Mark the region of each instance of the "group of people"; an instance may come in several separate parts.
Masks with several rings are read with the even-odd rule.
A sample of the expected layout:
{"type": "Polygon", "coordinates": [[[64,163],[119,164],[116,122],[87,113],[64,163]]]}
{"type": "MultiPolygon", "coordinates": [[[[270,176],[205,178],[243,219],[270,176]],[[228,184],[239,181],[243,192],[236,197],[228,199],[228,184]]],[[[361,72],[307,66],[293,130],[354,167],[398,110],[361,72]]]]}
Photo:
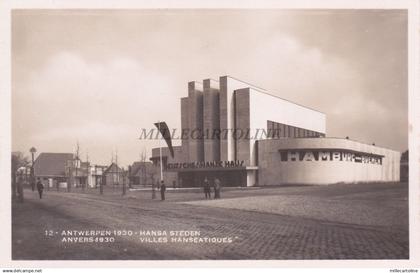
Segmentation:
{"type": "MultiPolygon", "coordinates": [[[[214,181],[213,185],[214,193],[214,199],[218,199],[220,198],[221,186],[221,181],[217,178],[215,178],[214,181]]],[[[207,199],[211,199],[211,186],[209,180],[205,177],[203,186],[206,200],[207,199]]],[[[161,200],[164,201],[165,199],[166,186],[164,181],[163,180],[159,183],[157,183],[157,187],[160,192],[161,196],[161,200]]],[[[155,183],[153,183],[152,186],[152,199],[156,199],[155,192],[155,183]]]]}
{"type": "MultiPolygon", "coordinates": [[[[216,178],[215,177],[213,185],[214,191],[214,199],[219,199],[220,197],[221,185],[220,179],[216,178]]],[[[207,199],[211,199],[211,186],[209,180],[205,176],[203,188],[204,187],[205,198],[207,199]]],[[[166,185],[165,184],[163,180],[162,179],[161,183],[158,183],[158,189],[160,192],[162,201],[165,200],[166,185]]],[[[42,195],[44,187],[40,180],[36,184],[39,195],[39,198],[42,199],[42,195]]],[[[154,200],[155,196],[155,185],[153,182],[152,189],[152,197],[154,200]]]]}
{"type": "MultiPolygon", "coordinates": [[[[217,178],[215,178],[214,181],[213,185],[214,191],[214,199],[218,199],[220,198],[221,184],[220,180],[217,178]]],[[[203,189],[204,187],[205,198],[207,199],[211,199],[211,186],[209,181],[206,176],[204,180],[204,182],[203,189]]]]}
{"type": "MultiPolygon", "coordinates": [[[[39,196],[39,198],[42,199],[43,189],[44,191],[44,186],[40,180],[38,180],[36,184],[35,183],[35,178],[33,178],[31,182],[31,187],[32,191],[36,191],[35,190],[35,184],[37,189],[39,196]]],[[[23,203],[23,189],[24,179],[22,176],[18,176],[17,179],[17,190],[18,197],[23,203]]]]}

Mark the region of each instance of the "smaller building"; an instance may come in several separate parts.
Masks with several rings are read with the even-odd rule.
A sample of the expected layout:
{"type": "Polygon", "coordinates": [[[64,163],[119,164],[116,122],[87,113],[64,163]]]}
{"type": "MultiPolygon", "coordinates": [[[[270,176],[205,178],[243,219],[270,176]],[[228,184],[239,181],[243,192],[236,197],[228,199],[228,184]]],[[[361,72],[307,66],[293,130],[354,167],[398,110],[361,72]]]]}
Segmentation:
{"type": "Polygon", "coordinates": [[[103,180],[103,176],[104,172],[109,166],[97,165],[93,165],[89,162],[84,162],[76,158],[73,163],[73,167],[71,168],[72,172],[71,176],[74,178],[74,185],[72,186],[85,188],[83,187],[95,188],[99,187],[103,180]]]}
{"type": "Polygon", "coordinates": [[[63,183],[67,182],[68,175],[68,169],[73,161],[73,153],[40,153],[34,162],[34,173],[36,181],[40,181],[47,187],[53,187],[57,186],[57,183],[63,183]]]}
{"type": "Polygon", "coordinates": [[[111,165],[103,171],[104,179],[104,185],[113,186],[119,185],[123,183],[124,179],[124,170],[121,168],[115,163],[111,163],[111,165]]]}
{"type": "Polygon", "coordinates": [[[157,167],[152,164],[154,163],[148,161],[142,162],[138,161],[140,162],[134,162],[129,168],[129,176],[130,184],[133,185],[151,186],[153,182],[159,179],[157,167]]]}
{"type": "Polygon", "coordinates": [[[107,166],[99,165],[89,165],[88,171],[88,175],[87,179],[88,187],[92,188],[96,188],[99,187],[102,182],[103,178],[103,174],[106,169],[108,168],[107,166]]]}

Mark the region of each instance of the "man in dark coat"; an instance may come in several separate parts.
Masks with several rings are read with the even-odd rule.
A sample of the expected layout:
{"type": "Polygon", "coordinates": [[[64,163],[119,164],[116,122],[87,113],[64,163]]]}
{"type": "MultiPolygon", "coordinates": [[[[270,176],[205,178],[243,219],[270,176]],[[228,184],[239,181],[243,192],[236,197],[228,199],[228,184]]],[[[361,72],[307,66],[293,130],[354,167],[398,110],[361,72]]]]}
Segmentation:
{"type": "Polygon", "coordinates": [[[207,178],[206,176],[204,180],[204,186],[203,184],[205,196],[206,199],[210,199],[211,197],[210,183],[209,182],[207,178]]]}
{"type": "Polygon", "coordinates": [[[166,184],[165,186],[163,179],[161,182],[160,189],[161,195],[161,199],[162,201],[166,199],[165,198],[166,184]]]}
{"type": "Polygon", "coordinates": [[[42,199],[42,195],[44,187],[42,183],[40,182],[42,181],[38,181],[37,184],[37,188],[39,195],[40,199],[42,199]]]}

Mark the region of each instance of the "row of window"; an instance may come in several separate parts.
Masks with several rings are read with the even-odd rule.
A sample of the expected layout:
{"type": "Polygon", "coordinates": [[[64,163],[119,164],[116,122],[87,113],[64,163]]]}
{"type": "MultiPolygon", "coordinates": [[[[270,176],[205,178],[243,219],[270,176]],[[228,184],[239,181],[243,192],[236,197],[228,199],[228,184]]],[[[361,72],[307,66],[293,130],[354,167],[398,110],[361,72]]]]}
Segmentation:
{"type": "Polygon", "coordinates": [[[304,138],[319,137],[323,137],[326,135],[325,134],[313,131],[300,128],[271,121],[267,120],[267,134],[269,138],[304,138]]]}

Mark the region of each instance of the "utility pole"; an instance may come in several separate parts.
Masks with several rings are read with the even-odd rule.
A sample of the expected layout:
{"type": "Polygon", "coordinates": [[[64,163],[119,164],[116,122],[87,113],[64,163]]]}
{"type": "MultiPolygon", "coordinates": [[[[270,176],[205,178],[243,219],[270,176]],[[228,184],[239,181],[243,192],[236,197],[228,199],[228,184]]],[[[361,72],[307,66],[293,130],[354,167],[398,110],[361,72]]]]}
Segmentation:
{"type": "MultiPolygon", "coordinates": [[[[162,136],[160,136],[159,139],[159,144],[160,160],[160,178],[161,178],[159,182],[160,184],[163,180],[163,168],[162,155],[162,151],[161,140],[162,136]]],[[[160,121],[158,121],[158,127],[159,133],[161,132],[160,127],[160,121]]]]}
{"type": "Polygon", "coordinates": [[[126,180],[125,182],[126,175],[124,169],[122,169],[123,173],[123,180],[122,195],[125,196],[126,194],[126,182],[125,184],[126,180]]]}
{"type": "Polygon", "coordinates": [[[67,183],[67,191],[70,192],[71,192],[71,189],[72,185],[71,185],[73,181],[73,174],[74,164],[74,160],[72,157],[72,159],[67,161],[67,166],[69,175],[67,183]]]}
{"type": "Polygon", "coordinates": [[[87,189],[90,176],[90,172],[89,159],[89,155],[87,150],[86,157],[86,176],[83,186],[82,184],[83,188],[83,190],[84,192],[86,188],[87,189]]]}
{"type": "Polygon", "coordinates": [[[76,185],[77,185],[78,169],[78,162],[80,161],[79,156],[79,143],[77,140],[76,153],[76,164],[75,168],[76,166],[75,173],[76,185]]]}
{"type": "Polygon", "coordinates": [[[112,179],[112,187],[114,191],[115,187],[115,182],[114,180],[115,176],[113,172],[112,171],[112,166],[114,163],[114,150],[112,150],[112,155],[111,160],[110,171],[112,179]]]}
{"type": "Polygon", "coordinates": [[[117,184],[118,186],[120,181],[119,180],[119,173],[118,158],[118,150],[116,150],[116,164],[117,178],[117,184]]]}
{"type": "Polygon", "coordinates": [[[31,187],[32,191],[36,190],[35,189],[35,183],[34,166],[34,155],[37,151],[35,147],[32,147],[30,150],[30,152],[32,156],[32,162],[30,171],[31,187]]]}
{"type": "Polygon", "coordinates": [[[131,184],[132,176],[132,167],[130,164],[128,167],[128,184],[129,190],[132,186],[131,184]]]}

